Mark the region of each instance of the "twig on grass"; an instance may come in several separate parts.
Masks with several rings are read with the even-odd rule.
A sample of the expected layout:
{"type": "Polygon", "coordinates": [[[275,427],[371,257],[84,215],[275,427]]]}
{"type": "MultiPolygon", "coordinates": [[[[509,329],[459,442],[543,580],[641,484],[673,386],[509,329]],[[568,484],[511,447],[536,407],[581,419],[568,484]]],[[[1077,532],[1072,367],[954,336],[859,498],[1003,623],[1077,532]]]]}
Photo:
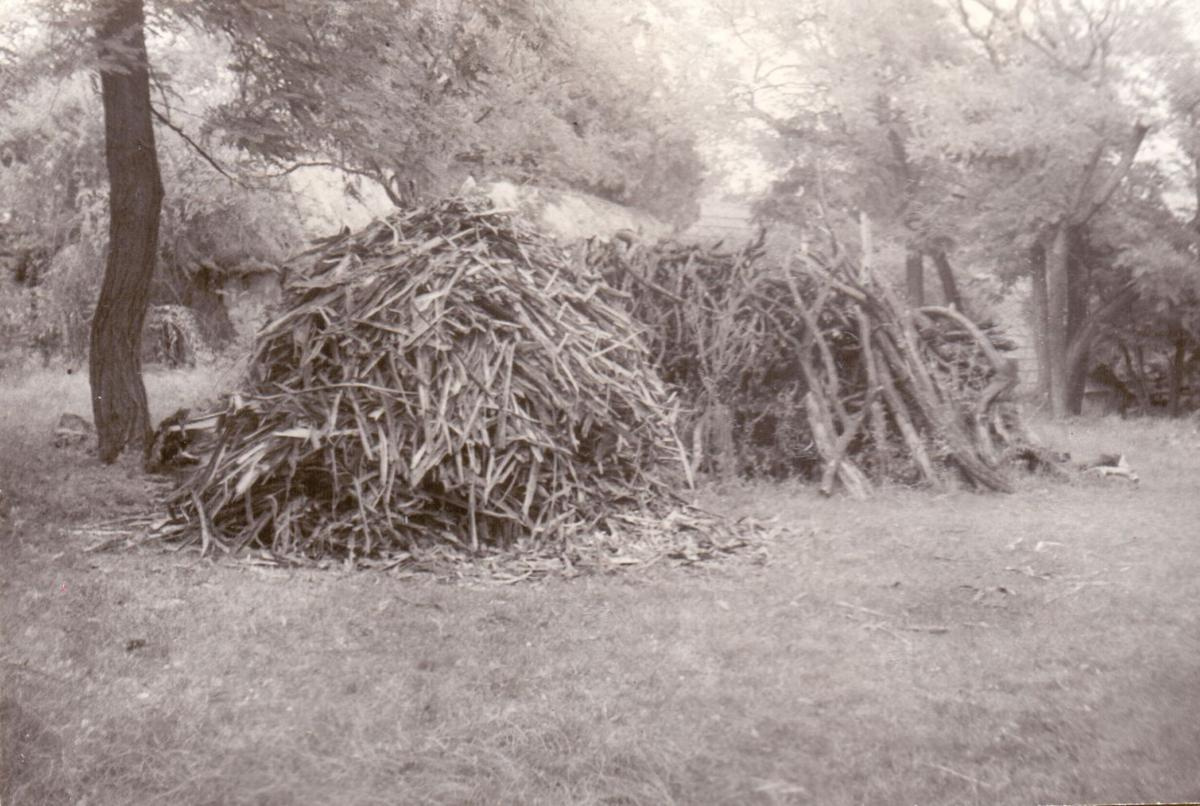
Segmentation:
{"type": "Polygon", "coordinates": [[[24,663],[19,663],[5,659],[0,659],[0,663],[14,670],[41,677],[60,683],[67,684],[69,681],[59,676],[28,665],[24,663]]]}
{"type": "Polygon", "coordinates": [[[138,514],[134,515],[125,515],[84,524],[69,531],[75,532],[88,531],[97,532],[116,527],[126,527],[138,525],[150,525],[158,522],[162,519],[153,515],[138,514]]]}
{"type": "Polygon", "coordinates": [[[1012,572],[1019,573],[1029,577],[1043,581],[1049,581],[1054,579],[1054,575],[1049,573],[1039,573],[1033,570],[1032,566],[1027,566],[1024,568],[1013,566],[1008,566],[1004,570],[1012,572]]]}
{"type": "Polygon", "coordinates": [[[907,651],[912,652],[913,648],[913,644],[906,638],[893,630],[887,625],[881,622],[873,622],[862,625],[866,628],[884,632],[904,644],[907,651]]]}
{"type": "MultiPolygon", "coordinates": [[[[894,624],[896,629],[912,632],[921,632],[933,634],[944,634],[950,632],[950,627],[941,625],[894,624]]],[[[836,601],[836,605],[846,608],[856,610],[885,619],[891,622],[895,621],[895,617],[886,613],[843,601],[836,601]]],[[[876,625],[882,628],[887,629],[885,625],[876,625]]]]}
{"type": "Polygon", "coordinates": [[[1089,581],[1079,582],[1074,585],[1067,591],[1051,596],[1046,599],[1047,603],[1056,601],[1078,593],[1086,587],[1093,586],[1101,586],[1113,584],[1112,582],[1104,580],[1098,580],[1094,581],[1089,581]]]}
{"type": "Polygon", "coordinates": [[[162,536],[154,531],[154,526],[158,521],[150,519],[140,520],[141,528],[116,529],[112,528],[95,529],[83,527],[70,530],[71,534],[80,537],[102,538],[96,542],[82,549],[83,553],[88,554],[102,553],[119,548],[129,549],[156,540],[162,536]]]}
{"type": "Polygon", "coordinates": [[[534,573],[533,569],[518,575],[505,575],[497,574],[493,575],[492,581],[497,584],[510,585],[524,581],[532,577],[534,573]]]}
{"type": "Polygon", "coordinates": [[[126,544],[132,537],[126,534],[120,534],[116,536],[87,547],[83,549],[84,553],[102,553],[126,544]]]}
{"type": "Polygon", "coordinates": [[[923,761],[921,764],[969,782],[989,790],[993,790],[993,786],[969,775],[957,771],[945,766],[936,763],[923,761]]]}
{"type": "Polygon", "coordinates": [[[889,614],[843,601],[836,601],[835,604],[842,607],[867,613],[887,619],[893,618],[889,614]]]}
{"type": "Polygon", "coordinates": [[[429,608],[439,610],[444,610],[443,606],[436,602],[424,602],[412,600],[401,596],[394,596],[395,600],[414,607],[425,608],[429,608]]]}

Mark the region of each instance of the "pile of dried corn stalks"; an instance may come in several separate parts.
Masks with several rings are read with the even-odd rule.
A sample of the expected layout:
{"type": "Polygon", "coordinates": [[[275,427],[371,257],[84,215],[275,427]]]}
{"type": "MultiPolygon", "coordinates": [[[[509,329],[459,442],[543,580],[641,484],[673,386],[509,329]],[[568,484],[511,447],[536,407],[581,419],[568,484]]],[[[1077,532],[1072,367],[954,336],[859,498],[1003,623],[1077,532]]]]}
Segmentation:
{"type": "Polygon", "coordinates": [[[853,260],[833,242],[780,264],[767,259],[762,239],[737,250],[667,241],[645,246],[622,238],[589,243],[585,262],[633,299],[632,315],[646,326],[651,354],[664,380],[678,392],[685,412],[679,424],[687,439],[693,470],[810,477],[829,493],[838,481],[855,497],[865,496],[874,484],[886,480],[941,486],[957,475],[978,487],[1002,491],[1011,489],[1006,467],[1008,453],[1035,449],[1009,398],[1017,379],[1015,365],[999,353],[1008,346],[994,329],[983,328],[952,308],[909,309],[876,275],[853,260]]]}
{"type": "Polygon", "coordinates": [[[573,267],[558,247],[481,201],[452,199],[375,222],[361,231],[330,238],[296,260],[281,314],[259,333],[247,383],[222,409],[188,428],[206,428],[202,462],[172,498],[175,537],[232,552],[246,545],[265,547],[282,556],[384,556],[422,546],[451,545],[477,550],[527,539],[559,539],[594,526],[615,512],[660,504],[670,496],[660,472],[669,464],[679,467],[668,396],[649,361],[625,299],[599,278],[573,267]]]}

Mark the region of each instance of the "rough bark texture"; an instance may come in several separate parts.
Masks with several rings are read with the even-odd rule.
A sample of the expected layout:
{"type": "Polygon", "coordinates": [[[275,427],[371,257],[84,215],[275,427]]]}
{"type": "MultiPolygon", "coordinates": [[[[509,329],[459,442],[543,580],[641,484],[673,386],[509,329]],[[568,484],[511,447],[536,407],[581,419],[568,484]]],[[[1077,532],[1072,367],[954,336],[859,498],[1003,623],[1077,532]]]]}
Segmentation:
{"type": "Polygon", "coordinates": [[[152,125],[142,0],[111,0],[103,6],[103,16],[97,31],[101,65],[101,88],[105,115],[106,159],[110,185],[110,217],[109,244],[103,281],[92,324],[90,354],[90,377],[94,418],[99,440],[99,456],[104,463],[112,463],[127,446],[147,442],[150,425],[140,357],[141,336],[155,262],[161,202],[163,193],[152,125]]]}
{"type": "Polygon", "coordinates": [[[1188,340],[1184,329],[1176,325],[1171,328],[1171,337],[1174,348],[1171,365],[1171,375],[1169,391],[1169,412],[1171,417],[1179,417],[1182,411],[1181,402],[1186,370],[1186,353],[1188,340]]]}
{"type": "Polygon", "coordinates": [[[1038,370],[1037,383],[1037,394],[1044,400],[1048,400],[1049,386],[1049,356],[1046,336],[1048,327],[1047,314],[1047,295],[1045,265],[1045,250],[1042,244],[1036,244],[1031,250],[1029,255],[1031,282],[1031,322],[1038,370]]]}
{"type": "Polygon", "coordinates": [[[1068,358],[1067,367],[1067,411],[1072,414],[1081,414],[1092,345],[1095,340],[1094,330],[1084,339],[1082,335],[1089,321],[1089,298],[1092,287],[1091,274],[1087,259],[1088,246],[1082,227],[1071,227],[1068,232],[1068,251],[1067,266],[1068,284],[1067,317],[1068,358]]]}
{"type": "Polygon", "coordinates": [[[958,288],[951,264],[945,251],[941,250],[936,250],[931,254],[937,271],[945,304],[965,314],[969,314],[965,306],[964,301],[958,288]]]}
{"type": "MultiPolygon", "coordinates": [[[[1194,196],[1197,203],[1197,208],[1192,220],[1192,227],[1196,232],[1200,233],[1200,154],[1193,158],[1194,196]]],[[[1195,148],[1200,149],[1200,142],[1196,142],[1195,148]]],[[[1193,119],[1193,126],[1200,122],[1193,119]]],[[[1197,141],[1200,141],[1200,137],[1197,137],[1197,141]]]]}
{"type": "Polygon", "coordinates": [[[920,307],[925,305],[924,274],[923,254],[915,249],[909,249],[906,256],[905,269],[907,298],[911,306],[920,307]]]}
{"type": "Polygon", "coordinates": [[[1068,225],[1063,222],[1055,226],[1045,258],[1046,308],[1045,340],[1046,344],[1048,387],[1050,410],[1053,417],[1060,418],[1068,415],[1068,375],[1067,352],[1068,347],[1069,241],[1068,225]]]}

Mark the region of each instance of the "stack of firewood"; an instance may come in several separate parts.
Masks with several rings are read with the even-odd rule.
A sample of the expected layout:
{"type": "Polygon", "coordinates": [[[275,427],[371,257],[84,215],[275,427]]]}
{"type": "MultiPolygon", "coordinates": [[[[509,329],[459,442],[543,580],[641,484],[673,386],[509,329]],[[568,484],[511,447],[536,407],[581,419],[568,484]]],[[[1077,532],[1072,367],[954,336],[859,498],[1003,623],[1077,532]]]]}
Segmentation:
{"type": "Polygon", "coordinates": [[[599,277],[579,271],[556,245],[481,200],[453,199],[394,215],[362,230],[329,239],[295,262],[280,316],[260,331],[245,385],[219,407],[176,429],[189,434],[188,452],[201,460],[172,498],[178,539],[231,551],[257,545],[283,556],[378,556],[435,544],[481,550],[528,538],[561,540],[621,511],[651,509],[671,498],[662,470],[679,467],[670,402],[627,311],[627,301],[599,277]]]}
{"type": "Polygon", "coordinates": [[[833,246],[796,255],[786,262],[768,260],[761,238],[740,249],[667,242],[644,246],[627,239],[589,243],[585,261],[631,297],[632,315],[645,326],[651,357],[685,404],[681,430],[687,440],[694,469],[809,476],[827,493],[839,482],[854,496],[865,496],[873,484],[888,480],[941,486],[957,475],[977,487],[1002,491],[1012,489],[1005,467],[1006,451],[1025,448],[1030,441],[1011,400],[1017,369],[1000,352],[1011,346],[996,327],[982,327],[951,307],[910,308],[876,275],[833,246]]]}

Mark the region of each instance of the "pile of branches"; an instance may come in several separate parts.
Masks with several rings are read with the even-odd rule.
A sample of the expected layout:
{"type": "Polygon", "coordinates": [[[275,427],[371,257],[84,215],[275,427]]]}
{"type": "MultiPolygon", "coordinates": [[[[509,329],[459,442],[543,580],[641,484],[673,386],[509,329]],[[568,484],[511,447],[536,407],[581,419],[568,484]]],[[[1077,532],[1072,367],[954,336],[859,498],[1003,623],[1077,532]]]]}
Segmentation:
{"type": "Polygon", "coordinates": [[[670,498],[664,468],[679,465],[669,399],[627,311],[628,301],[599,278],[578,269],[557,246],[481,200],[451,199],[375,222],[359,232],[339,234],[292,262],[281,315],[259,332],[246,384],[218,409],[186,426],[202,430],[201,462],[173,495],[174,532],[184,540],[233,551],[245,546],[263,546],[282,556],[382,556],[424,546],[503,547],[517,540],[563,540],[617,512],[652,507],[670,498]]]}
{"type": "Polygon", "coordinates": [[[589,243],[585,262],[630,296],[633,316],[645,326],[651,354],[664,380],[678,391],[683,407],[680,428],[687,438],[693,470],[817,478],[826,493],[839,481],[853,496],[865,496],[873,485],[885,480],[941,486],[957,475],[979,488],[1010,491],[1005,465],[1011,452],[1036,450],[1009,397],[1017,382],[1016,364],[1000,355],[1008,345],[996,328],[983,328],[951,307],[912,308],[899,301],[887,284],[832,244],[823,253],[798,254],[782,265],[766,258],[762,236],[740,249],[668,242],[644,246],[627,239],[589,243]]]}

